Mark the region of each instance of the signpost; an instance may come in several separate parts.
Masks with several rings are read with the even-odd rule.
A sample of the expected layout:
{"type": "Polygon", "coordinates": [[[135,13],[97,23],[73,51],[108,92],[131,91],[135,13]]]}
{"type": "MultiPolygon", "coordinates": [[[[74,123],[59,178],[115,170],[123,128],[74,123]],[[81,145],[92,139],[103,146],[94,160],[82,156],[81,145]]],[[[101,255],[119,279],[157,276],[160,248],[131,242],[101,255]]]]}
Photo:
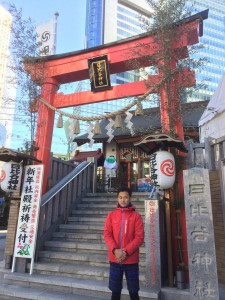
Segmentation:
{"type": "Polygon", "coordinates": [[[161,288],[161,270],[160,247],[160,239],[159,208],[159,200],[145,200],[145,234],[146,256],[146,285],[153,290],[159,292],[161,288]]]}
{"type": "Polygon", "coordinates": [[[29,165],[25,167],[24,176],[23,188],[22,192],[20,208],[15,243],[12,270],[13,273],[15,269],[16,258],[30,258],[31,260],[30,274],[32,275],[35,252],[36,240],[38,225],[40,206],[41,193],[42,187],[43,173],[44,165],[29,165]]]}

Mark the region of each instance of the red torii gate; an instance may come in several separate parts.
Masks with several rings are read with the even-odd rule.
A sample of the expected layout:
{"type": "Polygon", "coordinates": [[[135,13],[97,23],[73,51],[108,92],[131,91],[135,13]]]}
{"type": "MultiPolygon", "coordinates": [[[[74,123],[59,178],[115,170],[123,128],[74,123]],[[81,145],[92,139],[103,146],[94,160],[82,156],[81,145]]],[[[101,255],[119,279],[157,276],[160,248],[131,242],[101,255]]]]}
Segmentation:
{"type": "MultiPolygon", "coordinates": [[[[89,49],[59,55],[55,55],[43,58],[39,57],[25,61],[25,68],[30,74],[33,81],[37,81],[42,85],[41,97],[51,105],[58,109],[68,107],[119,99],[127,97],[143,95],[150,87],[154,87],[164,77],[161,71],[158,75],[150,76],[148,80],[135,82],[114,86],[109,90],[94,93],[90,91],[86,91],[69,94],[57,93],[60,84],[70,83],[83,80],[89,78],[88,63],[88,59],[99,56],[107,55],[109,63],[109,70],[111,74],[132,70],[132,61],[135,59],[139,63],[141,67],[148,67],[151,63],[148,58],[159,50],[159,46],[154,40],[154,36],[147,33],[130,38],[89,49]]],[[[35,144],[36,149],[35,155],[37,159],[41,160],[45,167],[43,190],[45,193],[46,189],[50,163],[50,154],[53,130],[54,118],[55,112],[43,103],[39,103],[37,127],[35,144]]],[[[198,38],[202,31],[202,20],[206,19],[208,10],[176,23],[174,27],[175,31],[177,27],[182,28],[182,37],[172,45],[176,58],[171,59],[170,65],[172,70],[176,68],[177,61],[188,56],[187,46],[198,43],[198,38]]],[[[178,86],[182,87],[193,86],[195,83],[195,73],[185,68],[181,74],[174,74],[173,78],[176,83],[176,85],[171,81],[170,89],[173,94],[173,108],[169,107],[168,100],[168,96],[163,85],[158,91],[152,89],[152,92],[159,92],[160,96],[160,102],[162,129],[164,133],[170,134],[170,130],[169,113],[170,109],[179,108],[178,86]]],[[[175,133],[179,139],[183,140],[183,128],[181,116],[177,115],[175,126],[175,133]]]]}
{"type": "MultiPolygon", "coordinates": [[[[57,109],[124,98],[143,95],[152,87],[152,93],[158,92],[160,96],[160,105],[162,129],[163,133],[170,134],[170,113],[176,111],[180,111],[180,104],[179,100],[178,87],[189,87],[195,85],[195,72],[185,69],[179,74],[174,72],[171,79],[169,89],[173,96],[173,103],[169,104],[168,95],[166,91],[165,85],[161,85],[157,90],[154,90],[155,85],[160,82],[164,75],[159,68],[159,75],[149,76],[149,80],[135,82],[114,86],[109,90],[94,93],[90,91],[86,91],[69,94],[57,93],[60,84],[70,83],[83,80],[89,78],[88,59],[105,55],[108,56],[110,74],[132,70],[132,61],[135,59],[139,63],[141,67],[146,67],[151,65],[150,56],[155,54],[159,50],[159,46],[154,40],[154,36],[147,33],[127,39],[93,48],[69,53],[41,58],[39,57],[25,61],[25,68],[30,74],[33,81],[38,81],[41,85],[41,96],[44,100],[57,109]]],[[[35,142],[36,150],[35,156],[39,160],[41,160],[45,167],[43,188],[43,192],[46,192],[48,174],[50,165],[50,154],[53,130],[55,112],[40,101],[38,109],[38,116],[36,138],[35,142]]],[[[208,10],[174,24],[174,31],[178,27],[182,29],[182,35],[179,40],[172,44],[172,50],[174,54],[169,66],[171,70],[175,70],[178,60],[188,57],[188,46],[198,43],[198,40],[202,33],[202,21],[208,17],[208,10]]],[[[175,120],[174,127],[177,138],[184,140],[182,119],[180,114],[177,114],[175,120]]],[[[183,196],[183,179],[181,174],[178,179],[179,197],[183,196]]],[[[186,233],[183,231],[184,241],[184,249],[186,249],[186,233]]],[[[182,222],[185,229],[185,218],[182,216],[182,222]]],[[[184,261],[187,263],[187,254],[184,261]]]]}

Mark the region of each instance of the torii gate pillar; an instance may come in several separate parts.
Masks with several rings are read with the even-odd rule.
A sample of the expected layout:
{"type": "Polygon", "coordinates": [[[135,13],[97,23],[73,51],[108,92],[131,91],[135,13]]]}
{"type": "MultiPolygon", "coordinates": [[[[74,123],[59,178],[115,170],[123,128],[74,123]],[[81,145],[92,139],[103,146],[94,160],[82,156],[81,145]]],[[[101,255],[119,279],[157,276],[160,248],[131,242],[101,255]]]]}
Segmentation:
{"type": "MultiPolygon", "coordinates": [[[[44,177],[43,181],[44,183],[43,187],[45,193],[46,188],[49,171],[50,165],[50,155],[52,139],[55,112],[51,109],[42,103],[39,103],[39,111],[37,123],[36,144],[38,148],[36,152],[36,157],[44,163],[44,177]]],[[[49,104],[53,105],[55,96],[57,92],[59,85],[58,81],[53,78],[46,78],[42,84],[42,88],[41,97],[45,99],[49,104]]]]}

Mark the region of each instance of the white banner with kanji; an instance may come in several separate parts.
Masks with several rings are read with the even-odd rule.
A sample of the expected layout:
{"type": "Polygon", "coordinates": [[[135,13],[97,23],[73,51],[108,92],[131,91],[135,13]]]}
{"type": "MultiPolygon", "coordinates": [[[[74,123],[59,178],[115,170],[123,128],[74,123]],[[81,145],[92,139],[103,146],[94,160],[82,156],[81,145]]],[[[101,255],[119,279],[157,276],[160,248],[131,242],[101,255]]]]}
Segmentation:
{"type": "Polygon", "coordinates": [[[55,54],[56,44],[56,24],[57,24],[55,19],[51,19],[51,20],[43,24],[39,24],[36,28],[38,42],[39,44],[40,56],[53,55],[55,54]]]}
{"type": "Polygon", "coordinates": [[[36,237],[38,228],[38,224],[40,208],[40,203],[43,177],[43,173],[44,165],[29,165],[25,167],[23,186],[21,198],[20,208],[17,229],[15,244],[14,253],[14,257],[33,258],[35,253],[36,237]]]}

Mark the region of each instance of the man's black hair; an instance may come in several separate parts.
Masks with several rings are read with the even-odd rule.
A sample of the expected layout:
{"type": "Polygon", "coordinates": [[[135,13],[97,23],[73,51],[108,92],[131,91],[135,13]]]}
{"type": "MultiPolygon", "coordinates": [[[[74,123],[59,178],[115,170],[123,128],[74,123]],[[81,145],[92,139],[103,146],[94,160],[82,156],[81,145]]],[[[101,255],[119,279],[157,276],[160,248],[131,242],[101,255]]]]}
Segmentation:
{"type": "Polygon", "coordinates": [[[120,192],[127,192],[131,198],[132,193],[131,189],[127,187],[120,187],[117,191],[117,196],[118,196],[120,192]]]}

